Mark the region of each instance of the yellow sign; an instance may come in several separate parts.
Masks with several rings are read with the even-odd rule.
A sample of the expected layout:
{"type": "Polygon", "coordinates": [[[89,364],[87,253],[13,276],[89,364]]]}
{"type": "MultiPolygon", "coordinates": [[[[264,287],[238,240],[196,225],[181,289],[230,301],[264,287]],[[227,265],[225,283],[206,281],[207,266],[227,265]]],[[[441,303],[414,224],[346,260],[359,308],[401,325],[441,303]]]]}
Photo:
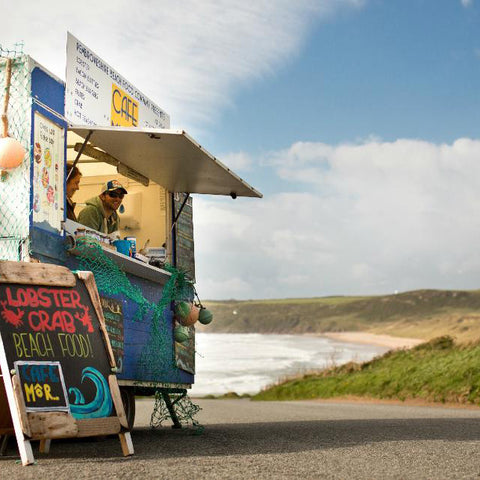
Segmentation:
{"type": "Polygon", "coordinates": [[[111,125],[114,126],[137,127],[138,123],[138,103],[123,90],[115,84],[112,84],[111,120],[111,125]]]}

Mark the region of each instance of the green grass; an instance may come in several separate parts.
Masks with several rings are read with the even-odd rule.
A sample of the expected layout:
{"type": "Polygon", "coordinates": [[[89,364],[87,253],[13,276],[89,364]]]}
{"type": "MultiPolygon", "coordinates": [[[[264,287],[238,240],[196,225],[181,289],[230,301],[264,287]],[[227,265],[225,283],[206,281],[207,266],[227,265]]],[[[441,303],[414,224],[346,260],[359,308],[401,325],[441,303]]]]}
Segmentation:
{"type": "MultiPolygon", "coordinates": [[[[333,296],[329,297],[298,298],[269,299],[239,301],[231,300],[227,302],[238,306],[241,306],[242,304],[255,305],[300,304],[312,304],[335,305],[346,303],[363,299],[368,297],[333,296]]],[[[216,301],[209,301],[208,303],[220,304],[225,302],[216,301]]]]}
{"type": "Polygon", "coordinates": [[[242,399],[251,398],[251,395],[247,393],[241,394],[239,394],[235,392],[227,392],[227,393],[219,395],[208,394],[200,398],[209,399],[242,399]]]}
{"type": "Polygon", "coordinates": [[[419,399],[430,402],[448,402],[480,405],[480,343],[468,345],[457,345],[450,336],[442,336],[409,350],[392,351],[369,362],[361,364],[351,363],[312,374],[308,374],[288,380],[264,390],[253,397],[254,400],[291,400],[353,396],[396,400],[419,399]]]}

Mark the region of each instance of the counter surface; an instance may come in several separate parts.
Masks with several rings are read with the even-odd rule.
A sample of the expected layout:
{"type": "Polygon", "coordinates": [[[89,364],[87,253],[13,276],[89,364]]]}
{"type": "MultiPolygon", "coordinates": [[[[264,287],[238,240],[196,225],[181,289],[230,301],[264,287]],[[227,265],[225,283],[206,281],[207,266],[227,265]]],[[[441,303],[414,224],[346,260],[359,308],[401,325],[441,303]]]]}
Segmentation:
{"type": "MultiPolygon", "coordinates": [[[[120,253],[115,250],[105,247],[100,244],[105,255],[116,263],[124,272],[164,285],[169,280],[171,273],[165,270],[155,267],[136,259],[120,253]]],[[[68,236],[75,240],[75,232],[78,227],[85,228],[82,224],[68,220],[65,223],[65,229],[68,236]]],[[[78,255],[78,253],[74,247],[68,251],[73,255],[78,255]]]]}

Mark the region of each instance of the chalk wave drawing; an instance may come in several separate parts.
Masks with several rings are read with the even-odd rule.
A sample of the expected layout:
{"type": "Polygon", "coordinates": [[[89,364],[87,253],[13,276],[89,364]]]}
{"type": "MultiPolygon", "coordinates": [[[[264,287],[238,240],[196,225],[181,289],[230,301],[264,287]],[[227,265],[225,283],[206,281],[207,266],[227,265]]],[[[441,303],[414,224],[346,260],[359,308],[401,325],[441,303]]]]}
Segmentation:
{"type": "Polygon", "coordinates": [[[112,411],[112,400],[108,384],[105,378],[99,371],[92,367],[85,367],[82,372],[82,384],[86,378],[90,380],[95,384],[96,392],[94,399],[90,403],[85,403],[85,399],[81,391],[76,387],[69,387],[69,394],[75,397],[73,401],[70,405],[71,412],[74,418],[80,419],[95,418],[101,418],[108,417],[112,411]]]}

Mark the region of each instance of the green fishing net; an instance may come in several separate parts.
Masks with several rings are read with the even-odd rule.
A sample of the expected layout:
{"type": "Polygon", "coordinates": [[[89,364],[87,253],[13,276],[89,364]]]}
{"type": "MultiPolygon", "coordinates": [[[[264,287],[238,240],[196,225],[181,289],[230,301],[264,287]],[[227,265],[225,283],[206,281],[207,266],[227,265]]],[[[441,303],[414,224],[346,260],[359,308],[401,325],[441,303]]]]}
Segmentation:
{"type": "MultiPolygon", "coordinates": [[[[91,271],[94,275],[98,290],[105,295],[123,295],[136,304],[137,308],[133,321],[141,321],[145,318],[151,318],[151,327],[149,339],[145,345],[137,362],[137,367],[141,372],[150,371],[155,379],[162,379],[169,375],[172,382],[180,383],[179,371],[175,363],[171,327],[165,318],[166,311],[171,308],[172,302],[192,299],[194,290],[192,282],[187,279],[185,273],[168,264],[163,268],[170,273],[170,278],[163,288],[161,300],[157,303],[153,303],[144,297],[140,288],[132,284],[126,275],[113,260],[106,255],[98,242],[88,237],[81,237],[76,240],[75,250],[78,256],[80,270],[91,271]]],[[[185,393],[182,398],[172,402],[179,418],[183,422],[188,422],[195,426],[198,426],[193,417],[200,408],[193,404],[185,393]]],[[[154,411],[152,415],[152,426],[159,426],[166,413],[170,416],[162,396],[158,390],[155,395],[154,411]]],[[[156,387],[155,382],[150,382],[156,387]]],[[[163,382],[159,381],[158,386],[163,382]]]]}
{"type": "MultiPolygon", "coordinates": [[[[122,295],[136,304],[137,308],[133,318],[134,321],[141,321],[147,318],[151,318],[151,332],[149,342],[145,345],[137,366],[140,370],[145,367],[150,371],[154,369],[153,378],[162,378],[172,367],[165,362],[175,362],[172,353],[172,338],[171,327],[165,319],[165,312],[171,308],[172,302],[188,299],[192,294],[192,284],[187,280],[185,273],[170,265],[165,265],[164,269],[170,273],[170,278],[163,288],[161,300],[157,303],[153,303],[144,297],[140,288],[132,284],[127,276],[113,260],[106,255],[98,242],[88,237],[80,237],[76,242],[76,252],[78,256],[80,269],[91,271],[94,275],[98,290],[105,295],[122,295]]],[[[178,371],[175,367],[174,371],[178,371]]]]}
{"type": "MultiPolygon", "coordinates": [[[[198,405],[194,404],[188,396],[184,393],[174,393],[169,395],[169,402],[174,410],[175,420],[182,426],[193,427],[193,434],[203,434],[204,428],[194,417],[201,409],[198,405]]],[[[162,426],[163,422],[173,418],[166,402],[163,392],[159,390],[155,393],[155,400],[154,409],[151,418],[150,424],[153,429],[162,426]]]]}

